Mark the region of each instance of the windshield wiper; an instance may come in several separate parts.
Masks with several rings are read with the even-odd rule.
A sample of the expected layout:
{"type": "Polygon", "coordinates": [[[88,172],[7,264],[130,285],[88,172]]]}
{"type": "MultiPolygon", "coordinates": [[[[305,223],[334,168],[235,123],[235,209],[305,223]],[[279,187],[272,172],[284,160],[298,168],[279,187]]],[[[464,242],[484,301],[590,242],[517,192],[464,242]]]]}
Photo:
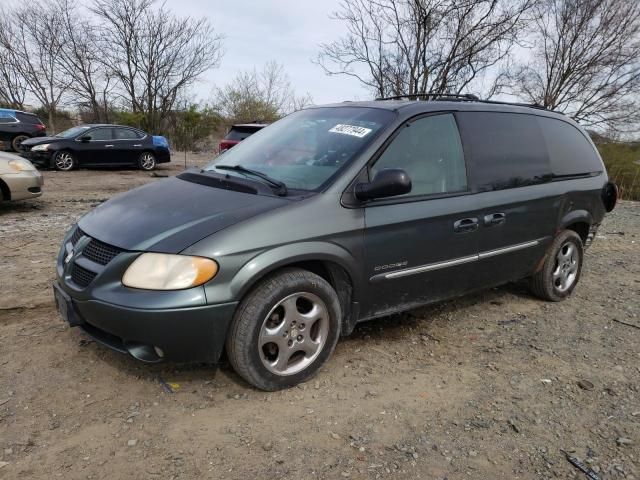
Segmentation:
{"type": "Polygon", "coordinates": [[[222,170],[228,170],[240,172],[245,174],[252,175],[259,178],[263,180],[271,186],[274,190],[277,195],[282,196],[287,196],[287,188],[285,183],[275,179],[261,172],[238,165],[214,165],[214,168],[222,170]]]}

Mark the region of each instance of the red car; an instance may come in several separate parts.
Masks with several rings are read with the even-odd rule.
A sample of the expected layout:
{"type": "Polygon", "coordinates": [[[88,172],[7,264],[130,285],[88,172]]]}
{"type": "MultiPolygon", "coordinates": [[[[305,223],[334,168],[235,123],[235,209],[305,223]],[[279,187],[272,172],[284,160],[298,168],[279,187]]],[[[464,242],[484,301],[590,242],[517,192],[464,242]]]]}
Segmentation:
{"type": "Polygon", "coordinates": [[[220,153],[231,148],[256,132],[268,125],[266,124],[251,123],[247,124],[242,124],[232,125],[229,131],[224,138],[220,141],[219,148],[220,153]]]}

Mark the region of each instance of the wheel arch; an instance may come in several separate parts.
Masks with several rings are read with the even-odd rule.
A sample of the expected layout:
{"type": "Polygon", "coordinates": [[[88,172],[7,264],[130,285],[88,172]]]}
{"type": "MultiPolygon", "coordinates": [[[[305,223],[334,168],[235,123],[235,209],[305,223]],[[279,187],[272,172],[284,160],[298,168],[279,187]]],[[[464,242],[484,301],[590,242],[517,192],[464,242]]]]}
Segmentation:
{"type": "Polygon", "coordinates": [[[578,234],[584,243],[586,242],[588,237],[591,226],[593,223],[593,217],[587,210],[575,210],[570,212],[562,218],[559,226],[558,233],[563,230],[573,230],[578,234]]]}
{"type": "Polygon", "coordinates": [[[10,148],[16,152],[18,152],[18,149],[14,149],[13,144],[13,143],[17,137],[24,136],[26,136],[28,139],[33,138],[29,133],[25,132],[17,132],[11,136],[10,144],[10,148]]]}
{"type": "Polygon", "coordinates": [[[357,318],[357,304],[355,300],[359,291],[357,284],[356,263],[347,251],[337,245],[321,242],[309,242],[303,244],[283,246],[263,253],[254,258],[243,267],[235,276],[231,282],[230,287],[231,292],[234,297],[240,299],[247,295],[258,283],[268,276],[280,270],[287,268],[298,268],[312,272],[326,280],[334,289],[339,299],[342,311],[342,319],[341,332],[350,333],[357,318]]]}
{"type": "Polygon", "coordinates": [[[10,201],[11,199],[11,192],[7,184],[0,177],[0,192],[2,195],[2,199],[6,201],[10,201]]]}

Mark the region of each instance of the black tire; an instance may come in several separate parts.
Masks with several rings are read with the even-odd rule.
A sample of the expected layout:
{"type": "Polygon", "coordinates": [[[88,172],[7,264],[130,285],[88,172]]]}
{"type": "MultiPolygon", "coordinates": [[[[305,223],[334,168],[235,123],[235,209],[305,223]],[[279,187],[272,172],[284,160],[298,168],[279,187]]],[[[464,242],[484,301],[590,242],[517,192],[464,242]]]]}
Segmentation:
{"type": "Polygon", "coordinates": [[[273,391],[293,386],[307,380],[317,372],[334,351],[340,334],[341,309],[336,292],[327,281],[315,274],[302,269],[286,268],[264,279],[242,300],[235,314],[226,339],[226,351],[230,362],[236,372],[250,384],[262,390],[273,391]],[[277,372],[280,356],[280,347],[262,337],[269,331],[278,333],[268,337],[282,343],[284,364],[282,373],[277,372]],[[309,345],[319,345],[313,354],[308,354],[299,349],[306,345],[309,351],[309,345]],[[314,321],[312,312],[320,312],[320,316],[314,321]],[[291,307],[297,310],[289,315],[285,314],[291,307]],[[310,299],[307,313],[304,303],[310,299]],[[303,318],[309,318],[309,324],[305,326],[303,318]]]}
{"type": "Polygon", "coordinates": [[[64,151],[59,151],[54,154],[52,163],[55,169],[59,171],[70,171],[77,168],[77,161],[73,153],[67,150],[62,150],[64,151]]]}
{"type": "Polygon", "coordinates": [[[155,156],[152,152],[144,152],[139,155],[138,161],[138,165],[139,169],[146,171],[151,171],[156,168],[157,162],[155,156]]]}
{"type": "Polygon", "coordinates": [[[542,268],[530,278],[530,288],[535,295],[545,300],[557,302],[565,299],[571,294],[578,282],[582,271],[584,252],[582,240],[576,232],[569,230],[565,230],[556,237],[550,247],[542,268]],[[570,252],[574,252],[570,258],[566,258],[570,252]]]}
{"type": "Polygon", "coordinates": [[[30,138],[28,135],[20,134],[19,134],[12,139],[11,143],[11,147],[14,152],[18,152],[20,149],[20,144],[24,141],[30,138]]]}

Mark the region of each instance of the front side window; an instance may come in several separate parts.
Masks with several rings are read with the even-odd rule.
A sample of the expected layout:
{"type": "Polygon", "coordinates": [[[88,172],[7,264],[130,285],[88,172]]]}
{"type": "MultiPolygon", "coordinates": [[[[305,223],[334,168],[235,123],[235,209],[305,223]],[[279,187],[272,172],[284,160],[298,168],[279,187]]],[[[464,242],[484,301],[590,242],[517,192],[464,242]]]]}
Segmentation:
{"type": "MultiPolygon", "coordinates": [[[[298,111],[260,130],[220,156],[204,169],[208,171],[215,171],[218,166],[238,166],[257,171],[285,184],[288,188],[308,191],[317,190],[328,181],[342,168],[352,161],[358,153],[368,146],[382,129],[395,118],[396,113],[384,109],[361,107],[323,107],[298,111]]],[[[226,170],[216,170],[231,175],[247,176],[241,172],[226,170]]]]}
{"type": "Polygon", "coordinates": [[[61,132],[55,135],[55,137],[60,138],[73,138],[82,134],[86,133],[89,129],[91,127],[83,126],[76,126],[78,127],[73,127],[64,131],[61,132]]]}
{"type": "Polygon", "coordinates": [[[372,179],[381,169],[396,168],[405,170],[411,179],[413,189],[405,196],[429,195],[460,192],[467,190],[467,179],[464,154],[455,119],[452,114],[439,114],[418,119],[404,126],[372,167],[370,173],[372,179]]]}

